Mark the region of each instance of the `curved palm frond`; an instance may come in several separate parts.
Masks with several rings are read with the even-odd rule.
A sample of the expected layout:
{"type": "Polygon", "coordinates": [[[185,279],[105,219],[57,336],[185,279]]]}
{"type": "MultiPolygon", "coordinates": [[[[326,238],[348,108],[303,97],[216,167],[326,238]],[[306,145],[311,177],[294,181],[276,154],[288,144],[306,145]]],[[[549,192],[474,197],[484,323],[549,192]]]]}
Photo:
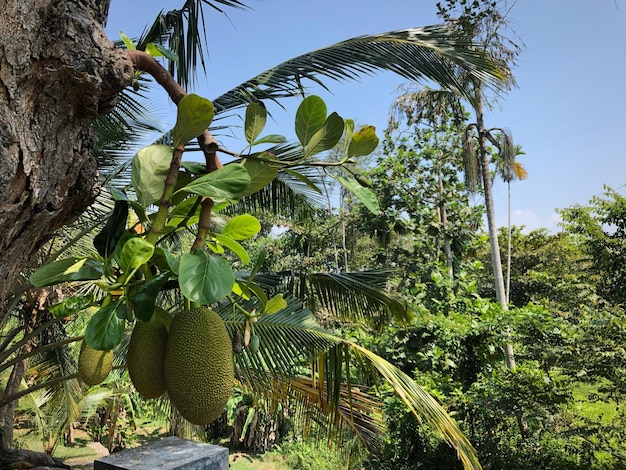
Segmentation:
{"type": "Polygon", "coordinates": [[[379,70],[391,71],[409,80],[422,82],[430,80],[469,99],[464,81],[468,73],[475,79],[497,87],[501,77],[500,73],[484,54],[475,49],[461,36],[442,25],[436,25],[396,31],[367,36],[360,36],[295,57],[260,74],[213,100],[217,114],[262,99],[277,100],[281,98],[303,95],[302,79],[308,79],[325,88],[324,78],[336,80],[355,80],[364,75],[370,75],[379,70]]]}
{"type": "Polygon", "coordinates": [[[137,48],[144,51],[148,43],[156,43],[168,47],[177,57],[177,61],[168,61],[169,70],[184,88],[193,83],[195,79],[195,71],[199,63],[203,70],[206,71],[203,50],[203,43],[207,45],[206,24],[203,6],[208,6],[220,13],[225,14],[220,5],[241,10],[250,9],[244,2],[236,0],[186,0],[181,8],[165,12],[161,11],[157,16],[152,25],[145,30],[138,42],[137,48]]]}
{"type": "MultiPolygon", "coordinates": [[[[406,322],[412,318],[413,310],[411,306],[401,298],[388,291],[388,282],[396,273],[390,270],[378,270],[336,273],[302,273],[290,270],[276,273],[272,273],[272,280],[280,279],[279,291],[299,298],[306,302],[311,308],[321,307],[341,320],[365,322],[372,322],[379,326],[393,319],[400,323],[406,322]]],[[[255,280],[264,278],[265,274],[257,274],[255,280]]]]}
{"type": "MultiPolygon", "coordinates": [[[[309,412],[322,411],[327,417],[329,426],[349,426],[370,449],[375,449],[383,428],[380,419],[383,402],[361,390],[369,388],[358,379],[359,371],[362,376],[374,369],[404,402],[416,417],[423,418],[440,433],[443,438],[456,449],[466,469],[480,469],[475,450],[453,420],[436,400],[404,373],[382,358],[355,343],[325,330],[317,323],[312,313],[299,300],[291,298],[285,309],[275,314],[263,316],[254,326],[255,333],[261,338],[258,352],[252,353],[247,349],[236,357],[237,370],[241,381],[261,397],[286,397],[295,400],[309,412]],[[363,369],[366,365],[370,369],[357,371],[352,369],[363,369]]],[[[222,305],[216,310],[224,320],[231,335],[235,329],[241,331],[244,327],[245,317],[232,309],[231,305],[222,305]]]]}

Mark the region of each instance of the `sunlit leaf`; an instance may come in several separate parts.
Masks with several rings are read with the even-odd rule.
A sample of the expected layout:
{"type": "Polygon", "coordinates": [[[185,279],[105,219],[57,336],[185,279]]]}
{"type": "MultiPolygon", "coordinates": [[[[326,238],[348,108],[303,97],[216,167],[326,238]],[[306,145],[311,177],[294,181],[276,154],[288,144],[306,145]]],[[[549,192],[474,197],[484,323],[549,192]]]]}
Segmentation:
{"type": "Polygon", "coordinates": [[[223,236],[229,237],[235,240],[244,240],[252,237],[260,232],[261,228],[261,224],[257,218],[248,214],[245,214],[236,216],[229,220],[222,232],[223,236]]]}
{"type": "MultiPolygon", "coordinates": [[[[240,196],[243,197],[253,194],[265,187],[278,175],[278,168],[268,163],[251,159],[246,159],[244,166],[249,174],[250,180],[250,184],[240,196]]],[[[274,156],[268,152],[263,152],[258,156],[270,159],[274,156]]]]}
{"type": "Polygon", "coordinates": [[[240,197],[244,192],[250,183],[250,177],[245,167],[240,164],[229,164],[215,171],[200,177],[185,186],[181,190],[202,196],[216,198],[225,198],[232,199],[240,197]]]}
{"type": "Polygon", "coordinates": [[[336,179],[355,196],[374,214],[379,214],[380,212],[379,204],[375,194],[368,188],[361,185],[355,178],[347,177],[341,177],[341,176],[336,179]]]}
{"type": "Polygon", "coordinates": [[[136,237],[128,240],[122,247],[120,258],[121,267],[124,272],[132,271],[148,261],[152,256],[154,252],[154,245],[143,239],[136,237]]]}
{"type": "Polygon", "coordinates": [[[207,99],[194,94],[189,94],[182,98],[178,105],[178,112],[176,124],[172,132],[173,147],[177,147],[202,134],[213,120],[214,112],[213,104],[207,99]]]}
{"type": "Polygon", "coordinates": [[[248,143],[252,144],[257,137],[258,137],[265,127],[267,116],[267,111],[262,101],[256,101],[249,104],[246,109],[244,131],[245,137],[248,143]]]}
{"type": "Polygon", "coordinates": [[[162,196],[165,185],[165,179],[169,170],[173,149],[165,145],[151,145],[140,150],[134,157],[132,161],[131,182],[137,196],[139,203],[144,209],[150,205],[156,203],[162,196]]]}
{"type": "Polygon", "coordinates": [[[242,263],[247,264],[251,261],[248,253],[246,249],[236,241],[232,238],[230,238],[221,234],[213,234],[212,236],[221,244],[228,249],[238,256],[242,263]]]}
{"type": "Polygon", "coordinates": [[[323,126],[311,137],[307,145],[306,144],[304,155],[307,157],[333,148],[340,140],[344,130],[344,121],[337,113],[333,112],[325,121],[323,126]]]}
{"type": "Polygon", "coordinates": [[[365,126],[353,134],[348,149],[348,157],[354,157],[365,156],[371,154],[375,150],[379,143],[379,139],[376,134],[374,126],[365,126]]]}
{"type": "Polygon", "coordinates": [[[77,258],[71,257],[42,266],[30,276],[29,280],[35,287],[42,287],[57,284],[62,282],[92,280],[100,279],[103,275],[104,269],[101,262],[91,258],[77,258]]]}
{"type": "Polygon", "coordinates": [[[304,99],[297,110],[295,122],[295,129],[298,139],[303,146],[307,146],[313,135],[321,129],[326,120],[327,108],[325,102],[319,97],[315,95],[311,95],[304,99]]]}

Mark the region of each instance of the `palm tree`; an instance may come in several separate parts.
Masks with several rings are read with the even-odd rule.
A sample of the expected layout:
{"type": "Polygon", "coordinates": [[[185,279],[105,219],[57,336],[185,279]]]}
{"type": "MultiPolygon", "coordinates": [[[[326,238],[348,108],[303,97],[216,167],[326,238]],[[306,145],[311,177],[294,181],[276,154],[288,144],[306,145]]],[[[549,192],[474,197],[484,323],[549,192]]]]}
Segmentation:
{"type": "Polygon", "coordinates": [[[511,152],[502,152],[498,155],[509,159],[498,158],[496,165],[496,172],[507,184],[507,258],[506,281],[506,300],[508,305],[510,297],[510,280],[511,258],[511,182],[515,180],[525,180],[528,175],[527,171],[521,163],[517,161],[516,157],[527,154],[522,149],[522,145],[515,145],[512,154],[513,158],[511,160],[511,152]]]}

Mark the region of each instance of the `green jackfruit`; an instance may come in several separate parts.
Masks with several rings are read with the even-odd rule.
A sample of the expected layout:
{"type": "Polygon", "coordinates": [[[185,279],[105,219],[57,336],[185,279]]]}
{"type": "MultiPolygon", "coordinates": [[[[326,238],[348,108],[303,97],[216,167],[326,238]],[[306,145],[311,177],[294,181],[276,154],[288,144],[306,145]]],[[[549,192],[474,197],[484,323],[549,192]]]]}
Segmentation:
{"type": "Polygon", "coordinates": [[[171,401],[185,419],[195,424],[203,425],[211,423],[220,416],[233,390],[234,372],[231,341],[223,321],[214,311],[208,308],[201,308],[182,312],[175,316],[171,324],[167,344],[165,360],[165,375],[168,393],[171,401]]]}
{"type": "Polygon", "coordinates": [[[135,388],[144,398],[152,399],[161,396],[166,390],[164,370],[165,353],[168,333],[164,324],[156,318],[149,322],[137,321],[130,338],[126,360],[129,374],[135,388]]]}
{"type": "Polygon", "coordinates": [[[92,349],[83,340],[78,362],[78,374],[80,379],[86,384],[90,386],[96,385],[104,381],[112,369],[113,351],[104,351],[92,349]]]}

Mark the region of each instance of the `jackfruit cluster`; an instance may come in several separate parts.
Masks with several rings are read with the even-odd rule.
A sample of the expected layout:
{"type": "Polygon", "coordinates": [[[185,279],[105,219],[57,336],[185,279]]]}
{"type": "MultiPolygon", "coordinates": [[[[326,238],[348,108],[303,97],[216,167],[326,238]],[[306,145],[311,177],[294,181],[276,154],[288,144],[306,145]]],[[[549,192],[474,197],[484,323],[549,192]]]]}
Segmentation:
{"type": "Polygon", "coordinates": [[[200,308],[182,312],[175,316],[171,325],[167,343],[164,366],[167,389],[171,402],[187,420],[195,424],[203,425],[211,423],[220,416],[233,391],[234,371],[231,340],[223,321],[214,311],[208,308],[200,308]]]}
{"type": "Polygon", "coordinates": [[[164,370],[165,353],[168,334],[166,326],[158,319],[154,318],[148,322],[138,321],[135,326],[131,335],[126,358],[128,372],[132,382],[138,393],[145,398],[150,399],[160,397],[166,390],[166,386],[164,370]]]}
{"type": "Polygon", "coordinates": [[[78,363],[78,374],[80,379],[86,384],[90,386],[97,385],[104,381],[112,369],[113,351],[106,351],[96,350],[90,347],[83,340],[81,347],[78,363]]]}

